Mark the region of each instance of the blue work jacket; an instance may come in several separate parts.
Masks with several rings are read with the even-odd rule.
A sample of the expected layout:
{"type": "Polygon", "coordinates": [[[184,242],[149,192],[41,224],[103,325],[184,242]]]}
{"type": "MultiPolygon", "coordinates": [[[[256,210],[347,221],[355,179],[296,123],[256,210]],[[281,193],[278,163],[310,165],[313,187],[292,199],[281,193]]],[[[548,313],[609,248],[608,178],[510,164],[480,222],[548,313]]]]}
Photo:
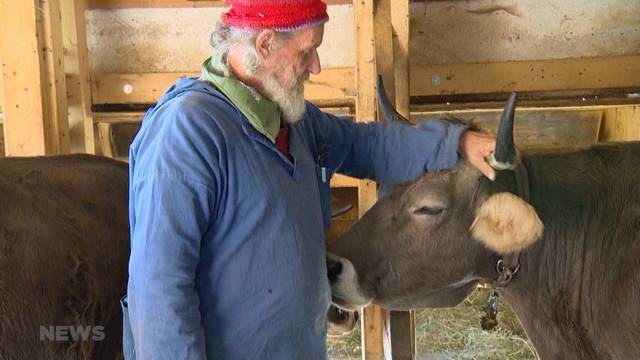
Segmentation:
{"type": "Polygon", "coordinates": [[[452,166],[458,159],[456,150],[462,127],[439,121],[426,121],[415,127],[378,123],[362,124],[324,113],[308,102],[303,119],[289,127],[290,160],[279,152],[273,143],[256,131],[239,110],[212,85],[195,79],[182,79],[167,90],[156,105],[145,114],[140,130],[130,148],[130,202],[131,250],[125,327],[130,326],[137,359],[244,359],[326,359],[326,313],[330,303],[330,288],[326,274],[324,233],[329,222],[329,179],[334,172],[391,183],[405,182],[423,173],[452,166]]]}

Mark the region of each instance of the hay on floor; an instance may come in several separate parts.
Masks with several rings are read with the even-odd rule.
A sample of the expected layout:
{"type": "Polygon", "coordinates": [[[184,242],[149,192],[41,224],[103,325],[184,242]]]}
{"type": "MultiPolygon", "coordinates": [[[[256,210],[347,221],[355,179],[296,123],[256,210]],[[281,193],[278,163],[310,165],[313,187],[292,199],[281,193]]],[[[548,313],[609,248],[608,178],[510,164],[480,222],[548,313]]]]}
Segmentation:
{"type": "MultiPolygon", "coordinates": [[[[458,359],[515,360],[532,360],[536,359],[535,351],[526,336],[517,318],[504,302],[499,297],[498,329],[491,331],[481,330],[480,319],[483,314],[482,308],[489,290],[479,289],[456,307],[441,309],[427,309],[416,311],[416,354],[418,359],[425,360],[458,359]]],[[[359,323],[355,332],[350,337],[328,338],[329,352],[329,358],[333,360],[361,359],[360,336],[359,323]]]]}

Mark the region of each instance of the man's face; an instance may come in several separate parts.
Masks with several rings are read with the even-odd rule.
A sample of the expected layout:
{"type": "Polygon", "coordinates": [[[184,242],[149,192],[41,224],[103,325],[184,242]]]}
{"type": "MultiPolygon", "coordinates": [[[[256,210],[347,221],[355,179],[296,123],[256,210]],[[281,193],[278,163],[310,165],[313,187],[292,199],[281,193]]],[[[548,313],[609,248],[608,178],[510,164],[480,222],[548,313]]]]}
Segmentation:
{"type": "Polygon", "coordinates": [[[293,123],[300,119],[305,110],[304,93],[304,82],[309,78],[309,74],[318,74],[321,70],[317,49],[323,40],[324,25],[320,25],[313,28],[296,31],[287,37],[279,40],[269,57],[264,60],[261,67],[263,72],[262,81],[263,93],[279,105],[287,122],[293,123]]]}
{"type": "Polygon", "coordinates": [[[292,88],[308,79],[309,74],[319,74],[321,70],[320,62],[317,50],[323,41],[324,26],[320,25],[312,28],[296,31],[288,37],[280,40],[268,62],[264,64],[265,68],[269,68],[273,70],[274,74],[280,85],[286,88],[292,88]]]}

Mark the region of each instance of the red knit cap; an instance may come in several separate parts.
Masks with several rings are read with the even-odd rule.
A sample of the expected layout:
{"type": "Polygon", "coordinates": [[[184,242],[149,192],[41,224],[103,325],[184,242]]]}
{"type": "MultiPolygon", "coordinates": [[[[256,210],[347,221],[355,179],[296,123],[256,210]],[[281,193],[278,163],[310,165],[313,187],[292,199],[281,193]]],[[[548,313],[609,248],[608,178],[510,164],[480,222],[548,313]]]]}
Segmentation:
{"type": "Polygon", "coordinates": [[[278,31],[288,31],[311,27],[328,21],[327,6],[323,1],[319,0],[227,0],[227,3],[230,7],[228,11],[222,15],[222,21],[229,26],[246,29],[256,30],[268,28],[278,31]]]}

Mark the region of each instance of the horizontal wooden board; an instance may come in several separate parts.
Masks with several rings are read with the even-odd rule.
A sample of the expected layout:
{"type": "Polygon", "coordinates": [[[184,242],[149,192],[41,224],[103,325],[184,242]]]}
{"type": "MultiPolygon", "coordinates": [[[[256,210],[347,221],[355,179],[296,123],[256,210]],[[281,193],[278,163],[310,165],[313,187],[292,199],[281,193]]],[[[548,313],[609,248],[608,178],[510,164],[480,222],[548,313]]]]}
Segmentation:
{"type": "MultiPolygon", "coordinates": [[[[603,112],[602,110],[573,111],[551,110],[538,110],[534,111],[516,111],[514,123],[514,140],[519,148],[524,150],[531,149],[570,148],[588,146],[598,141],[603,112]]],[[[454,117],[495,133],[502,113],[498,111],[476,111],[478,112],[452,113],[441,112],[433,114],[422,114],[414,116],[414,119],[427,118],[454,117]]]]}
{"type": "MultiPolygon", "coordinates": [[[[129,8],[169,8],[192,7],[218,7],[225,6],[225,1],[199,0],[89,0],[89,9],[106,9],[129,8]]],[[[324,0],[324,2],[330,5],[337,4],[351,4],[352,0],[324,0]]]]}
{"type": "MultiPolygon", "coordinates": [[[[516,91],[526,94],[535,94],[542,91],[565,94],[572,98],[571,103],[576,104],[581,101],[580,93],[601,89],[610,89],[609,93],[634,89],[640,89],[640,56],[630,56],[495,63],[489,64],[461,64],[425,66],[421,65],[412,67],[411,97],[440,97],[437,101],[446,101],[448,95],[454,98],[462,94],[482,95],[516,91]],[[433,76],[438,76],[439,81],[432,81],[433,76]]],[[[162,93],[169,86],[180,76],[197,76],[197,73],[173,73],[119,74],[94,74],[93,89],[93,104],[145,104],[154,103],[162,93]],[[130,85],[130,93],[125,92],[125,85],[130,85]]],[[[306,86],[305,97],[321,106],[353,106],[355,94],[353,68],[324,69],[320,75],[311,77],[306,86]]],[[[597,101],[597,95],[589,93],[588,101],[597,101]]],[[[635,100],[631,98],[621,100],[626,102],[635,100]]]]}
{"type": "Polygon", "coordinates": [[[626,56],[548,60],[474,64],[434,65],[420,65],[411,67],[411,96],[462,94],[500,93],[515,91],[523,92],[540,91],[555,91],[612,88],[629,88],[640,87],[640,55],[626,56]]]}
{"type": "MultiPolygon", "coordinates": [[[[180,77],[197,77],[198,73],[186,73],[120,74],[95,74],[92,81],[93,104],[146,104],[155,103],[165,90],[180,77]]],[[[353,86],[353,68],[336,68],[323,70],[320,75],[312,75],[305,85],[305,98],[313,102],[318,102],[328,106],[348,106],[354,102],[353,97],[354,93],[353,86]]]]}

